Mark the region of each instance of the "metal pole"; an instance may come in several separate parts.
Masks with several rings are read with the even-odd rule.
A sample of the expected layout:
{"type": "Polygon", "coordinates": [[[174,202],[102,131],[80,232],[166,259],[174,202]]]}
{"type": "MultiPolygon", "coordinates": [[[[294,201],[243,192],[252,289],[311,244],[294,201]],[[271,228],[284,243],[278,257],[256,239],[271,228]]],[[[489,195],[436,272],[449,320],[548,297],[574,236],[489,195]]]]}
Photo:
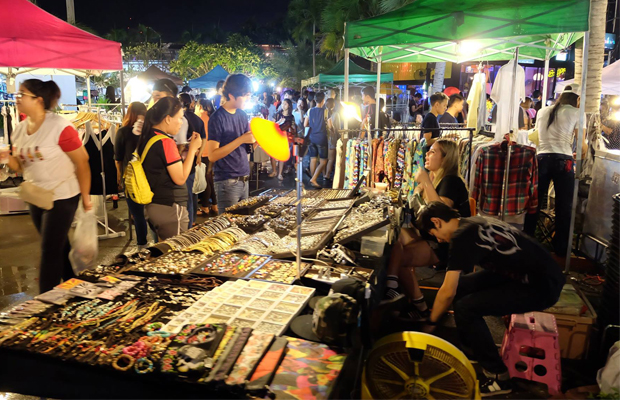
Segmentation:
{"type": "Polygon", "coordinates": [[[510,120],[509,126],[510,128],[507,146],[507,151],[502,193],[500,220],[504,221],[506,212],[507,195],[509,184],[509,173],[511,157],[511,135],[513,131],[512,127],[514,122],[514,115],[516,80],[516,75],[518,63],[519,48],[515,48],[515,55],[513,69],[513,77],[511,93],[512,95],[510,101],[510,120]]]}
{"type": "Polygon", "coordinates": [[[544,101],[543,105],[547,103],[546,102],[548,91],[548,84],[549,66],[549,62],[550,52],[551,51],[547,50],[544,67],[543,82],[542,93],[542,97],[541,101],[544,101]]]}
{"type": "MultiPolygon", "coordinates": [[[[349,49],[345,48],[344,53],[345,62],[344,65],[344,91],[343,102],[349,102],[349,70],[350,54],[349,49]]],[[[344,117],[344,129],[347,130],[348,128],[348,119],[344,117]]],[[[346,29],[346,22],[345,27],[346,29]]]]}
{"type": "Polygon", "coordinates": [[[124,118],[125,115],[125,104],[124,85],[124,72],[122,69],[120,72],[120,76],[121,96],[121,113],[124,118]]]}
{"type": "Polygon", "coordinates": [[[302,185],[303,176],[302,167],[302,161],[301,157],[299,153],[301,147],[297,144],[295,144],[294,149],[294,153],[296,158],[297,176],[296,182],[297,196],[296,214],[297,226],[297,236],[296,240],[297,244],[296,260],[297,268],[297,279],[300,280],[301,278],[301,231],[302,215],[301,211],[302,185]]]}
{"type": "Polygon", "coordinates": [[[92,107],[91,94],[90,75],[88,75],[86,76],[87,82],[88,100],[88,104],[89,110],[88,110],[90,113],[90,108],[92,107]]]}
{"type": "Polygon", "coordinates": [[[586,104],[586,89],[588,66],[589,31],[587,31],[584,36],[582,65],[581,88],[581,95],[579,111],[579,119],[576,154],[576,167],[574,185],[574,191],[572,201],[572,206],[567,250],[565,264],[565,273],[570,273],[570,265],[575,221],[578,195],[579,176],[581,172],[582,152],[582,144],[585,133],[584,128],[586,121],[585,102],[586,104]]]}
{"type": "Polygon", "coordinates": [[[74,0],[66,0],[67,18],[67,22],[70,24],[75,25],[75,13],[74,0]]]}
{"type": "Polygon", "coordinates": [[[381,111],[380,106],[380,100],[381,78],[381,57],[379,57],[377,63],[377,73],[376,90],[375,97],[376,105],[375,124],[374,124],[376,129],[379,129],[379,120],[380,120],[379,116],[381,111]]]}

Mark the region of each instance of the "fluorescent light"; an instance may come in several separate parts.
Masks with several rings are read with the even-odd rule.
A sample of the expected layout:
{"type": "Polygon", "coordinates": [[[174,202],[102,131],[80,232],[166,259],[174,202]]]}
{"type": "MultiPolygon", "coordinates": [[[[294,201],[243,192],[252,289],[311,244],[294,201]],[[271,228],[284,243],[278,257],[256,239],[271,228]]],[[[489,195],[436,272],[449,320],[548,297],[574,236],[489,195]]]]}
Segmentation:
{"type": "Polygon", "coordinates": [[[473,40],[465,40],[460,42],[458,46],[458,50],[457,51],[459,55],[466,56],[471,56],[477,54],[482,47],[482,45],[480,42],[473,40]]]}

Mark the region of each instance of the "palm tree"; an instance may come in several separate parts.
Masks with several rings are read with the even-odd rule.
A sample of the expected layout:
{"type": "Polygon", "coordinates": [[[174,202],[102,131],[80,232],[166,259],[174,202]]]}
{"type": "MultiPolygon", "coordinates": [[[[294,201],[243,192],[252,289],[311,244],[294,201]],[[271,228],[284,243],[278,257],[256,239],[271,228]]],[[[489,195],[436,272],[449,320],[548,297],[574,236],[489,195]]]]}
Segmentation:
{"type": "Polygon", "coordinates": [[[434,70],[433,89],[435,91],[443,91],[444,79],[446,67],[446,63],[444,62],[437,62],[436,61],[434,70]]]}
{"type": "Polygon", "coordinates": [[[313,72],[310,67],[311,60],[315,58],[319,72],[326,70],[333,65],[323,57],[319,56],[311,57],[310,50],[310,46],[308,42],[302,42],[296,45],[291,40],[281,43],[281,45],[285,52],[275,52],[271,63],[276,75],[284,78],[279,85],[283,87],[300,87],[302,79],[308,78],[313,72]]]}
{"type": "Polygon", "coordinates": [[[195,30],[193,26],[193,24],[190,30],[186,30],[182,33],[181,40],[182,43],[187,43],[192,42],[201,43],[203,40],[202,34],[196,31],[195,30]]]}
{"type": "Polygon", "coordinates": [[[288,14],[290,21],[295,27],[292,33],[294,39],[298,42],[309,40],[312,44],[312,54],[313,76],[316,76],[316,48],[317,26],[320,22],[325,3],[325,0],[293,0],[289,5],[288,14]]]}
{"type": "Polygon", "coordinates": [[[146,43],[157,41],[160,38],[160,34],[154,30],[154,29],[143,24],[139,24],[137,29],[138,33],[138,37],[141,42],[146,43]]]}
{"type": "Polygon", "coordinates": [[[106,39],[111,40],[117,42],[124,43],[127,41],[128,37],[127,31],[123,29],[113,29],[107,34],[105,35],[106,39]]]}

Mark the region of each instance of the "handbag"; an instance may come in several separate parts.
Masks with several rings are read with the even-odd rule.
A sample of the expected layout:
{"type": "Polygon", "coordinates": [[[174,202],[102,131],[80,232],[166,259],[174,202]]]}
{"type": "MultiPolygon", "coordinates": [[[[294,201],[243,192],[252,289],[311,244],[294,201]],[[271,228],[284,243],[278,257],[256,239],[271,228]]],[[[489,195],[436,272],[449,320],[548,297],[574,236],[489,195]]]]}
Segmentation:
{"type": "Polygon", "coordinates": [[[61,182],[52,189],[45,189],[29,181],[24,181],[19,187],[18,195],[25,202],[45,210],[49,210],[53,208],[53,198],[55,189],[65,182],[68,178],[61,182]]]}

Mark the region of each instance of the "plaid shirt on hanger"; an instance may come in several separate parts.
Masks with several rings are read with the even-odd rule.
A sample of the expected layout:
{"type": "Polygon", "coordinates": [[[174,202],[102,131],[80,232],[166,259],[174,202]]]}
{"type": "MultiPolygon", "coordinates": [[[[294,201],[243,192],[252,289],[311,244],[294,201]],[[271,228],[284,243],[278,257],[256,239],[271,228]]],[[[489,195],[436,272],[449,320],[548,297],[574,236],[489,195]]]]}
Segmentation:
{"type": "MultiPolygon", "coordinates": [[[[510,216],[518,215],[524,212],[536,213],[538,205],[538,169],[535,149],[527,146],[513,144],[509,170],[509,184],[507,193],[506,214],[510,216]]],[[[507,142],[490,145],[482,149],[476,164],[474,184],[472,196],[477,202],[479,211],[488,215],[499,215],[501,209],[502,189],[506,162],[507,142]]]]}

